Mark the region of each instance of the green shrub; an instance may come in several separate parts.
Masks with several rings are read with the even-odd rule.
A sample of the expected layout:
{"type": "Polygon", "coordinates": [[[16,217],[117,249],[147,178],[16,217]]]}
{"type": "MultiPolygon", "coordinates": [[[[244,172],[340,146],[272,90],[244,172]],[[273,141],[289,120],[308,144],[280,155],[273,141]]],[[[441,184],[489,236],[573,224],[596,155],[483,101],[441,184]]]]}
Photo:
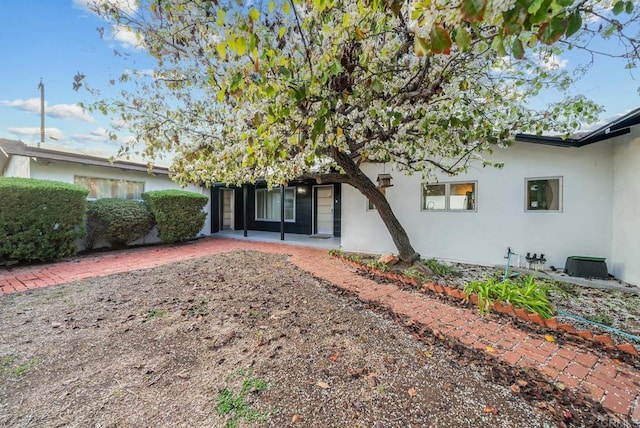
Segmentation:
{"type": "Polygon", "coordinates": [[[162,242],[169,243],[178,242],[194,236],[202,229],[207,214],[201,210],[207,204],[208,200],[206,196],[196,193],[178,190],[163,190],[146,192],[142,194],[143,199],[147,202],[155,218],[159,236],[162,242]]]}
{"type": "Polygon", "coordinates": [[[0,177],[0,261],[49,261],[75,254],[77,250],[76,240],[84,235],[84,218],[86,207],[87,190],[80,186],[61,182],[26,178],[0,177]]]}
{"type": "Polygon", "coordinates": [[[87,249],[91,249],[96,240],[101,238],[108,242],[111,248],[122,248],[148,234],[154,226],[154,220],[153,216],[144,202],[132,200],[107,198],[89,202],[87,212],[87,236],[86,243],[87,249]]]}

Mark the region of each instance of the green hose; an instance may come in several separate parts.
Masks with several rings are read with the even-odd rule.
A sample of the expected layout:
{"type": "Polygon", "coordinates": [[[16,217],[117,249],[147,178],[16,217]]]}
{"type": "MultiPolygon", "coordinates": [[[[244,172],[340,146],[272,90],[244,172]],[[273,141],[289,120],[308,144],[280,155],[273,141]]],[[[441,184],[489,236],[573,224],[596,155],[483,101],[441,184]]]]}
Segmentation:
{"type": "Polygon", "coordinates": [[[574,319],[583,322],[594,325],[598,327],[629,339],[635,341],[636,343],[640,343],[640,336],[633,335],[629,333],[610,326],[595,322],[579,316],[562,311],[558,310],[557,314],[563,317],[574,319]]]}

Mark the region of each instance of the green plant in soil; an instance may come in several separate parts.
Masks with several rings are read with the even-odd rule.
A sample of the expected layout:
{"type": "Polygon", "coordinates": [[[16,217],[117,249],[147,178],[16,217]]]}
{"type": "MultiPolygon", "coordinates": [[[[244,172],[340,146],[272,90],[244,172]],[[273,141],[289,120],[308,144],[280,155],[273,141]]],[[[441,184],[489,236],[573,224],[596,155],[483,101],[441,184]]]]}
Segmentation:
{"type": "Polygon", "coordinates": [[[386,272],[390,270],[390,267],[386,263],[380,262],[376,260],[372,260],[367,263],[368,267],[372,269],[377,269],[383,272],[386,272]]]}
{"type": "Polygon", "coordinates": [[[553,287],[538,283],[533,276],[526,276],[515,280],[507,279],[501,280],[495,277],[490,277],[483,281],[473,281],[466,285],[463,291],[469,296],[476,293],[478,297],[478,307],[481,314],[487,313],[495,301],[510,304],[517,308],[521,308],[531,312],[539,314],[542,318],[550,318],[553,314],[553,308],[548,298],[548,293],[553,287]]]}
{"type": "Polygon", "coordinates": [[[157,310],[153,309],[155,310],[149,310],[146,314],[146,318],[149,320],[154,318],[158,318],[162,317],[167,314],[166,313],[164,310],[157,310]]]}
{"type": "Polygon", "coordinates": [[[36,357],[31,359],[24,363],[16,366],[12,366],[15,360],[15,358],[11,356],[7,356],[0,359],[0,374],[12,375],[17,377],[25,374],[32,368],[40,362],[40,359],[36,357]]]}
{"type": "Polygon", "coordinates": [[[256,410],[251,408],[247,400],[251,394],[256,395],[267,389],[268,385],[264,380],[253,376],[252,371],[240,370],[237,375],[243,378],[240,390],[237,394],[232,390],[226,387],[220,391],[216,400],[216,413],[221,416],[229,415],[224,428],[236,428],[242,419],[248,423],[259,422],[265,422],[270,413],[256,410]]]}
{"type": "Polygon", "coordinates": [[[454,276],[459,274],[457,271],[443,263],[439,262],[437,259],[434,258],[430,259],[422,259],[421,262],[425,265],[436,275],[441,277],[454,276]]]}
{"type": "Polygon", "coordinates": [[[610,315],[602,313],[596,313],[596,314],[589,316],[586,317],[586,319],[590,320],[590,321],[609,326],[611,326],[613,322],[613,318],[610,315]]]}

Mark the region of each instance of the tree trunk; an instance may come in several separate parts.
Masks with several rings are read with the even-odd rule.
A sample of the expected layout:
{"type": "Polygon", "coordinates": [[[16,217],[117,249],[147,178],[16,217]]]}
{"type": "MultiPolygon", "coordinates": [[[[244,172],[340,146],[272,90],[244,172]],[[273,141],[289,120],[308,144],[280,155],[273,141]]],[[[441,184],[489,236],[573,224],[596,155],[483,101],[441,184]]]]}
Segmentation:
{"type": "Polygon", "coordinates": [[[415,251],[405,230],[395,215],[386,198],[379,190],[369,177],[365,175],[351,158],[338,150],[333,149],[332,157],[344,171],[346,176],[345,182],[351,185],[359,191],[373,203],[391,236],[398,252],[399,257],[403,262],[412,263],[420,259],[420,255],[415,251]]]}

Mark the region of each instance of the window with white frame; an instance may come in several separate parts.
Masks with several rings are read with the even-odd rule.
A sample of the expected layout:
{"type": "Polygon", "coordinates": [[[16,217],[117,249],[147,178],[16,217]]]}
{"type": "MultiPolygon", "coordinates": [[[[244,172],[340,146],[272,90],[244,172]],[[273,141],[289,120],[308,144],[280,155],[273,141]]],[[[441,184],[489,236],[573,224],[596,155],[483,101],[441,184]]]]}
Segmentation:
{"type": "Polygon", "coordinates": [[[422,211],[476,211],[477,203],[477,182],[449,182],[447,183],[442,183],[424,184],[422,192],[422,211]]]}
{"type": "MultiPolygon", "coordinates": [[[[256,220],[267,221],[280,221],[281,207],[281,189],[275,189],[271,190],[265,189],[256,189],[255,197],[256,209],[256,220]]],[[[289,222],[295,222],[295,187],[286,187],[284,193],[284,221],[289,222]]]]}
{"type": "Polygon", "coordinates": [[[542,178],[525,178],[526,211],[562,211],[562,177],[544,177],[542,178]]]}
{"type": "Polygon", "coordinates": [[[88,189],[89,193],[87,197],[89,199],[116,198],[123,199],[142,200],[141,194],[144,192],[145,183],[141,181],[135,181],[114,179],[80,176],[74,176],[74,183],[88,189]]]}

